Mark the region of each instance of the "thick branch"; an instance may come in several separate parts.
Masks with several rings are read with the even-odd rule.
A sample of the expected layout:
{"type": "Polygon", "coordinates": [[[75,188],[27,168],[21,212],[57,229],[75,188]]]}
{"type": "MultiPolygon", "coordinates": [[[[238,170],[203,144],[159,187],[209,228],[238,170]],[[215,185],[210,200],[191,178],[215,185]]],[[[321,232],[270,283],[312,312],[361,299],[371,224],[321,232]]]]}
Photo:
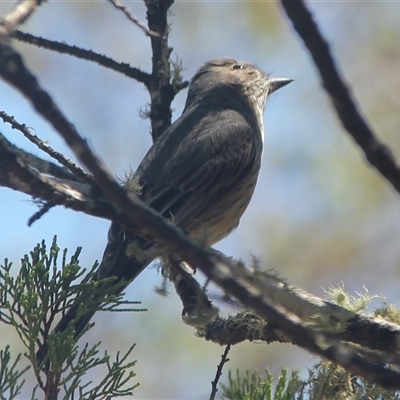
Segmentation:
{"type": "Polygon", "coordinates": [[[390,149],[377,138],[357,107],[354,100],[351,95],[347,86],[336,68],[334,60],[330,52],[328,43],[323,37],[318,28],[310,13],[302,0],[281,0],[282,5],[286,13],[292,22],[295,29],[303,40],[311,55],[318,69],[325,89],[329,95],[340,120],[347,131],[353,138],[363,151],[369,163],[378,170],[383,177],[390,182],[395,189],[400,193],[400,169],[390,149]]]}
{"type": "Polygon", "coordinates": [[[201,327],[197,329],[197,335],[220,345],[235,345],[247,341],[263,341],[267,343],[278,342],[290,342],[289,338],[284,333],[255,314],[250,312],[243,312],[233,316],[231,316],[226,319],[220,318],[217,319],[203,328],[201,327]]]}
{"type": "MultiPolygon", "coordinates": [[[[378,350],[399,355],[400,351],[399,339],[400,335],[400,328],[396,325],[361,316],[343,308],[322,300],[295,287],[284,283],[266,274],[257,273],[254,277],[248,273],[248,279],[255,279],[261,281],[264,288],[263,295],[268,303],[279,304],[288,313],[294,314],[304,322],[339,339],[359,344],[374,350],[378,350]]],[[[48,177],[44,177],[32,170],[9,149],[3,138],[0,142],[0,159],[4,162],[0,171],[0,184],[15,189],[52,204],[59,204],[95,216],[111,219],[118,220],[122,223],[127,223],[127,217],[119,212],[110,204],[99,196],[98,190],[94,187],[63,180],[56,180],[48,177]]],[[[254,315],[246,313],[244,318],[239,315],[225,320],[220,319],[208,325],[202,336],[219,344],[234,344],[246,340],[282,341],[283,335],[276,332],[276,328],[254,315]]],[[[145,215],[150,210],[140,203],[146,211],[144,215],[139,211],[145,231],[157,221],[157,228],[164,232],[163,238],[159,238],[157,232],[152,232],[155,238],[164,243],[170,229],[178,229],[172,226],[157,214],[154,221],[152,216],[145,215]]],[[[187,238],[183,234],[181,246],[176,250],[181,252],[183,247],[188,247],[187,238]]],[[[130,218],[136,226],[138,222],[138,214],[130,218]]],[[[238,272],[239,268],[236,264],[231,262],[233,270],[238,272]]],[[[203,251],[192,243],[188,246],[194,246],[195,251],[203,251]]],[[[223,258],[224,264],[228,260],[223,258]]],[[[284,341],[289,341],[287,336],[284,341]]],[[[170,242],[168,247],[173,246],[170,242]]]]}

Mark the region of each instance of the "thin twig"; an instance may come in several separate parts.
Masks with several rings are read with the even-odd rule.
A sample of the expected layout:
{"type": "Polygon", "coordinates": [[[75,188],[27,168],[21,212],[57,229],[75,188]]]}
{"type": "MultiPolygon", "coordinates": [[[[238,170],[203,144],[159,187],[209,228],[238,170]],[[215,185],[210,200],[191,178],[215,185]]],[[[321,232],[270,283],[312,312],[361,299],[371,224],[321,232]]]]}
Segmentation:
{"type": "Polygon", "coordinates": [[[17,154],[24,163],[31,168],[33,168],[43,174],[52,176],[60,179],[64,179],[72,181],[78,181],[77,177],[70,172],[66,167],[61,167],[49,161],[40,158],[22,149],[7,141],[8,142],[4,142],[5,136],[0,133],[0,139],[3,143],[3,144],[7,143],[7,148],[14,153],[17,154]]]}
{"type": "Polygon", "coordinates": [[[132,67],[126,63],[119,63],[112,59],[101,54],[75,46],[72,46],[62,42],[50,40],[17,30],[12,33],[11,37],[12,37],[23,42],[38,46],[39,47],[58,52],[62,54],[68,54],[87,61],[95,62],[101,66],[116,71],[147,85],[150,75],[137,68],[132,67]]]}
{"type": "Polygon", "coordinates": [[[60,163],[60,164],[65,166],[69,170],[79,179],[84,182],[93,183],[93,179],[91,175],[86,173],[84,170],[79,167],[69,159],[59,152],[58,152],[30,131],[25,124],[22,124],[15,120],[15,118],[9,115],[2,111],[0,111],[0,117],[3,121],[8,123],[15,129],[19,131],[29,140],[33,143],[40,149],[60,163]]]}
{"type": "Polygon", "coordinates": [[[224,366],[229,360],[227,357],[231,348],[231,344],[227,345],[223,354],[221,357],[221,361],[218,366],[214,380],[213,382],[212,380],[212,391],[210,395],[210,400],[214,400],[218,390],[217,386],[219,380],[222,375],[222,371],[224,366]]]}
{"type": "Polygon", "coordinates": [[[78,182],[56,179],[48,177],[40,173],[35,169],[30,167],[19,154],[19,151],[15,151],[15,146],[8,141],[4,136],[0,134],[0,185],[25,193],[35,198],[39,198],[51,204],[56,204],[68,206],[80,205],[77,211],[94,210],[99,208],[104,212],[104,208],[99,204],[95,204],[96,191],[92,185],[84,184],[78,182]]]}
{"type": "Polygon", "coordinates": [[[34,222],[38,220],[53,207],[57,204],[43,203],[39,211],[29,218],[28,223],[29,228],[34,222]]]}
{"type": "Polygon", "coordinates": [[[36,8],[42,2],[39,0],[23,0],[25,1],[17,2],[14,6],[0,21],[0,35],[9,36],[16,28],[16,27],[25,22],[30,15],[34,12],[36,8]]]}
{"type": "Polygon", "coordinates": [[[322,35],[311,14],[302,0],[281,0],[282,5],[287,15],[292,22],[295,29],[303,40],[311,55],[318,69],[325,89],[331,98],[334,107],[343,126],[361,148],[370,164],[379,171],[382,176],[394,187],[397,192],[400,192],[400,168],[395,159],[390,149],[378,139],[362,115],[350,93],[349,89],[337,69],[333,58],[330,52],[329,45],[322,35]]]}
{"type": "Polygon", "coordinates": [[[160,39],[160,35],[158,33],[151,30],[142,22],[135,16],[131,13],[127,6],[124,5],[124,4],[117,0],[109,0],[110,3],[114,5],[114,7],[115,7],[120,10],[126,15],[128,19],[141,29],[147,36],[156,38],[160,39]]]}

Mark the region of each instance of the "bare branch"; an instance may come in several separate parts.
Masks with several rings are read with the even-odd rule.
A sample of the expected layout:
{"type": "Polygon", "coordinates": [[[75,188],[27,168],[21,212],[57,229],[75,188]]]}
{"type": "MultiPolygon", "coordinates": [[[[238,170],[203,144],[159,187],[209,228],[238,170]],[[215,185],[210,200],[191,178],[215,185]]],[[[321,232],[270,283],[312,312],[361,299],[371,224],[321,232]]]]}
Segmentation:
{"type": "Polygon", "coordinates": [[[108,204],[104,207],[100,198],[100,202],[95,200],[96,189],[86,184],[63,180],[59,180],[42,175],[34,169],[30,168],[14,149],[12,144],[8,142],[4,136],[0,135],[0,185],[28,194],[34,198],[38,198],[52,204],[64,205],[77,211],[87,212],[92,215],[105,216],[109,212],[111,220],[113,212],[108,204]],[[109,211],[104,212],[107,208],[109,211]]]}
{"type": "MultiPolygon", "coordinates": [[[[397,342],[400,335],[400,327],[380,320],[353,313],[353,318],[343,318],[343,328],[340,332],[327,329],[328,321],[332,321],[332,325],[337,325],[337,317],[350,312],[346,309],[327,303],[327,305],[338,307],[337,313],[330,313],[324,310],[314,314],[316,321],[324,319],[327,323],[323,324],[319,322],[315,325],[308,324],[311,328],[330,334],[336,339],[362,346],[369,351],[368,357],[379,361],[383,364],[399,364],[400,354],[400,347],[397,342]]],[[[227,318],[219,318],[206,326],[197,328],[197,335],[220,345],[237,344],[246,341],[262,341],[268,343],[276,342],[285,343],[293,342],[281,328],[266,321],[254,313],[246,311],[227,318]]],[[[298,302],[303,303],[300,297],[298,302]]],[[[287,296],[292,297],[291,292],[287,296]]],[[[356,351],[361,352],[360,347],[356,351]]]]}
{"type": "Polygon", "coordinates": [[[151,79],[147,86],[151,97],[150,114],[152,137],[154,142],[171,124],[172,115],[171,110],[171,104],[176,93],[175,89],[170,82],[171,77],[170,68],[170,55],[172,51],[168,44],[168,28],[167,13],[174,0],[166,0],[162,1],[156,0],[145,0],[145,4],[147,8],[147,16],[149,28],[160,36],[161,40],[158,38],[151,37],[152,55],[152,70],[151,79]]]}
{"type": "MultiPolygon", "coordinates": [[[[92,177],[66,157],[62,154],[56,151],[50,146],[44,142],[36,135],[31,132],[25,125],[18,122],[12,117],[0,110],[0,117],[5,122],[9,123],[14,129],[18,130],[29,140],[33,143],[40,149],[56,160],[74,174],[76,178],[77,178],[83,182],[92,183],[93,181],[92,177]]],[[[62,177],[67,178],[66,175],[62,177]]],[[[59,174],[53,174],[56,176],[59,174]]],[[[44,162],[44,160],[40,161],[44,162]]],[[[44,172],[43,170],[40,171],[44,172]]]]}
{"type": "Polygon", "coordinates": [[[110,3],[114,5],[117,9],[121,10],[127,17],[127,18],[140,28],[147,36],[156,38],[160,39],[160,37],[158,33],[151,30],[142,22],[135,16],[131,13],[127,6],[126,6],[119,1],[117,0],[109,0],[110,3]]]}
{"type": "MultiPolygon", "coordinates": [[[[156,223],[157,229],[150,234],[158,241],[171,248],[172,242],[166,244],[165,237],[170,235],[169,229],[173,229],[178,236],[183,235],[180,239],[182,243],[173,249],[185,259],[192,258],[191,265],[197,264],[201,268],[200,261],[193,261],[193,257],[206,257],[206,264],[213,264],[222,263],[230,266],[232,273],[232,279],[237,280],[237,274],[246,274],[249,281],[257,281],[262,289],[262,296],[267,304],[278,304],[290,314],[294,314],[301,319],[320,331],[327,337],[350,341],[372,349],[384,351],[398,355],[400,351],[399,346],[400,328],[396,325],[381,322],[374,319],[363,317],[333,304],[323,301],[292,286],[287,285],[273,277],[259,273],[253,274],[215,252],[205,253],[190,241],[178,230],[153,211],[138,203],[145,210],[145,214],[141,216],[144,231],[156,223]],[[186,253],[188,246],[191,253],[186,253]],[[151,214],[146,216],[147,211],[151,214]]],[[[224,320],[220,319],[209,325],[203,335],[207,340],[211,340],[220,344],[235,344],[244,340],[289,341],[296,342],[293,337],[279,333],[280,329],[267,324],[259,317],[248,313],[241,317],[237,316],[224,320]]],[[[66,186],[65,182],[57,182],[54,187],[54,181],[45,180],[44,183],[51,186],[46,194],[40,193],[47,201],[57,200],[71,208],[91,214],[121,221],[129,224],[126,217],[110,207],[101,207],[104,202],[100,197],[89,195],[96,190],[86,190],[81,193],[76,191],[84,189],[83,185],[73,188],[66,186]],[[74,194],[73,199],[68,199],[72,190],[74,194]],[[59,198],[49,197],[50,192],[52,197],[57,192],[59,198]],[[64,196],[60,198],[59,194],[64,192],[64,196]]],[[[37,186],[36,180],[41,181],[40,177],[29,175],[24,181],[37,186]]],[[[9,172],[14,172],[13,164],[1,153],[2,160],[6,160],[9,172]]],[[[137,225],[140,221],[137,214],[130,217],[130,222],[137,225]]],[[[252,301],[250,297],[248,303],[251,308],[252,301]]],[[[232,293],[228,286],[225,287],[228,292],[232,293]]]]}
{"type": "MultiPolygon", "coordinates": [[[[399,375],[382,367],[373,365],[357,356],[347,347],[334,340],[334,335],[328,334],[313,330],[303,324],[293,315],[284,314],[275,307],[269,304],[268,293],[270,286],[268,281],[264,280],[259,276],[254,277],[252,273],[214,250],[205,250],[200,248],[179,229],[152,210],[140,203],[132,202],[128,205],[123,207],[123,213],[117,212],[113,207],[95,207],[95,198],[74,195],[75,199],[62,202],[75,209],[79,208],[92,215],[103,216],[105,215],[126,225],[133,224],[141,229],[149,232],[154,239],[201,270],[210,278],[231,294],[238,298],[244,305],[250,308],[284,332],[291,342],[329,359],[337,363],[353,373],[363,376],[368,379],[373,379],[378,383],[391,387],[399,388],[399,375]],[[93,207],[81,207],[86,203],[93,207]]],[[[12,164],[0,151],[0,159],[12,166],[12,164]]],[[[97,203],[101,200],[96,195],[97,203]]]]}
{"type": "Polygon", "coordinates": [[[228,356],[229,352],[231,348],[231,345],[227,345],[225,350],[222,356],[221,357],[221,361],[218,366],[214,380],[212,382],[212,390],[209,400],[214,400],[218,390],[218,382],[222,374],[222,371],[225,364],[229,361],[228,356]]]}
{"type": "Polygon", "coordinates": [[[87,61],[95,62],[101,66],[116,71],[147,85],[150,75],[137,68],[132,67],[126,63],[119,63],[112,59],[98,53],[75,46],[67,45],[69,44],[46,39],[16,30],[12,33],[11,37],[21,41],[41,47],[49,50],[56,51],[62,54],[68,54],[87,61]]]}
{"type": "Polygon", "coordinates": [[[4,136],[0,132],[0,138],[5,146],[14,153],[28,166],[46,175],[50,175],[61,179],[65,179],[73,181],[79,180],[65,167],[60,167],[52,162],[44,160],[26,151],[19,148],[6,140],[4,136]]]}
{"type": "MultiPolygon", "coordinates": [[[[27,158],[30,162],[33,156],[28,153],[29,157],[25,157],[26,154],[8,141],[4,136],[0,134],[0,185],[26,194],[34,198],[38,198],[47,203],[49,207],[53,205],[63,205],[76,211],[80,211],[87,214],[112,220],[118,217],[116,209],[108,202],[104,199],[96,186],[83,183],[77,182],[75,176],[71,176],[75,180],[65,179],[56,179],[42,174],[37,171],[36,165],[32,166],[26,163],[25,158],[27,158]]],[[[59,173],[60,167],[54,166],[59,173]]],[[[41,162],[46,163],[45,161],[39,159],[41,162]]],[[[49,170],[44,173],[48,174],[49,170]]]]}
{"type": "Polygon", "coordinates": [[[30,15],[34,12],[36,8],[41,2],[41,0],[23,0],[25,1],[17,2],[14,6],[0,21],[0,35],[9,36],[16,28],[16,27],[25,22],[30,15]]]}
{"type": "MultiPolygon", "coordinates": [[[[257,272],[251,279],[262,281],[263,295],[268,303],[279,304],[288,312],[296,315],[315,329],[326,332],[337,339],[349,341],[376,350],[385,351],[392,354],[400,354],[399,346],[400,328],[396,325],[382,322],[378,320],[364,317],[324,301],[268,275],[257,272]]],[[[71,183],[43,178],[17,163],[18,159],[14,156],[14,163],[10,162],[6,154],[0,152],[1,159],[6,161],[7,171],[17,177],[23,183],[17,189],[50,202],[56,201],[78,211],[83,211],[89,214],[127,222],[126,218],[117,214],[116,210],[109,206],[104,206],[105,201],[96,195],[96,190],[82,185],[71,185],[71,183]],[[26,178],[21,173],[15,172],[15,164],[22,169],[22,173],[31,172],[26,178]],[[38,184],[46,184],[45,191],[41,188],[37,189],[38,184]],[[30,185],[29,190],[23,189],[30,185]]],[[[208,325],[206,330],[202,334],[206,339],[221,344],[235,344],[245,340],[289,341],[289,337],[284,335],[260,318],[252,314],[247,313],[226,319],[220,319],[208,325]]],[[[146,216],[143,224],[150,226],[155,223],[152,219],[146,221],[146,216]]],[[[168,224],[162,228],[168,236],[168,224]]],[[[235,263],[231,265],[237,272],[239,268],[235,263]]],[[[137,222],[137,216],[132,217],[133,224],[137,222]]],[[[166,221],[156,214],[162,224],[166,221]]],[[[0,183],[3,183],[0,174],[0,183]]]]}
{"type": "Polygon", "coordinates": [[[361,148],[370,164],[395,188],[397,192],[400,192],[400,168],[395,159],[390,149],[378,139],[362,115],[350,93],[349,89],[340,75],[336,67],[327,42],[323,37],[318,28],[310,13],[302,0],[281,0],[282,5],[297,32],[303,40],[311,55],[318,69],[325,89],[331,98],[334,107],[343,126],[361,148]]]}

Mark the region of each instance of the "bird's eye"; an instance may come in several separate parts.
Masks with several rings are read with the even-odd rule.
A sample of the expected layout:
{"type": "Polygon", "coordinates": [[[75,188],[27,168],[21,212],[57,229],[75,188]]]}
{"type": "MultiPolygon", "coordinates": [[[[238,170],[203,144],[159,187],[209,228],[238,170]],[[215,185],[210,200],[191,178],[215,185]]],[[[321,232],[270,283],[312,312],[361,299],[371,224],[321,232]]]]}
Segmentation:
{"type": "Polygon", "coordinates": [[[244,67],[240,64],[236,64],[231,67],[232,70],[243,69],[244,67]]]}

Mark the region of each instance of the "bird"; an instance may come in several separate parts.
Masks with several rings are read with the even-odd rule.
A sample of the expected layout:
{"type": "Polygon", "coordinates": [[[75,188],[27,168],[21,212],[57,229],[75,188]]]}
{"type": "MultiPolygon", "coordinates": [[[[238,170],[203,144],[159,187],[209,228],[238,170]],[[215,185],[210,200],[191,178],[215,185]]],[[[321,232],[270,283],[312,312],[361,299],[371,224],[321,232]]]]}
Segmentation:
{"type": "MultiPolygon", "coordinates": [[[[252,197],[259,173],[263,151],[264,133],[263,114],[268,96],[292,81],[291,79],[271,77],[252,64],[230,58],[219,58],[207,62],[199,68],[189,83],[187,99],[181,116],[155,141],[134,173],[131,180],[136,184],[136,194],[140,200],[179,227],[191,237],[208,246],[214,245],[232,232],[237,226],[252,197]]],[[[93,279],[98,280],[114,276],[117,282],[123,281],[121,292],[157,257],[157,245],[134,227],[127,229],[114,220],[108,230],[108,239],[103,258],[93,279]]],[[[101,303],[77,319],[78,304],[67,310],[55,328],[56,332],[64,331],[70,323],[74,323],[75,337],[80,337],[101,303]]]]}

